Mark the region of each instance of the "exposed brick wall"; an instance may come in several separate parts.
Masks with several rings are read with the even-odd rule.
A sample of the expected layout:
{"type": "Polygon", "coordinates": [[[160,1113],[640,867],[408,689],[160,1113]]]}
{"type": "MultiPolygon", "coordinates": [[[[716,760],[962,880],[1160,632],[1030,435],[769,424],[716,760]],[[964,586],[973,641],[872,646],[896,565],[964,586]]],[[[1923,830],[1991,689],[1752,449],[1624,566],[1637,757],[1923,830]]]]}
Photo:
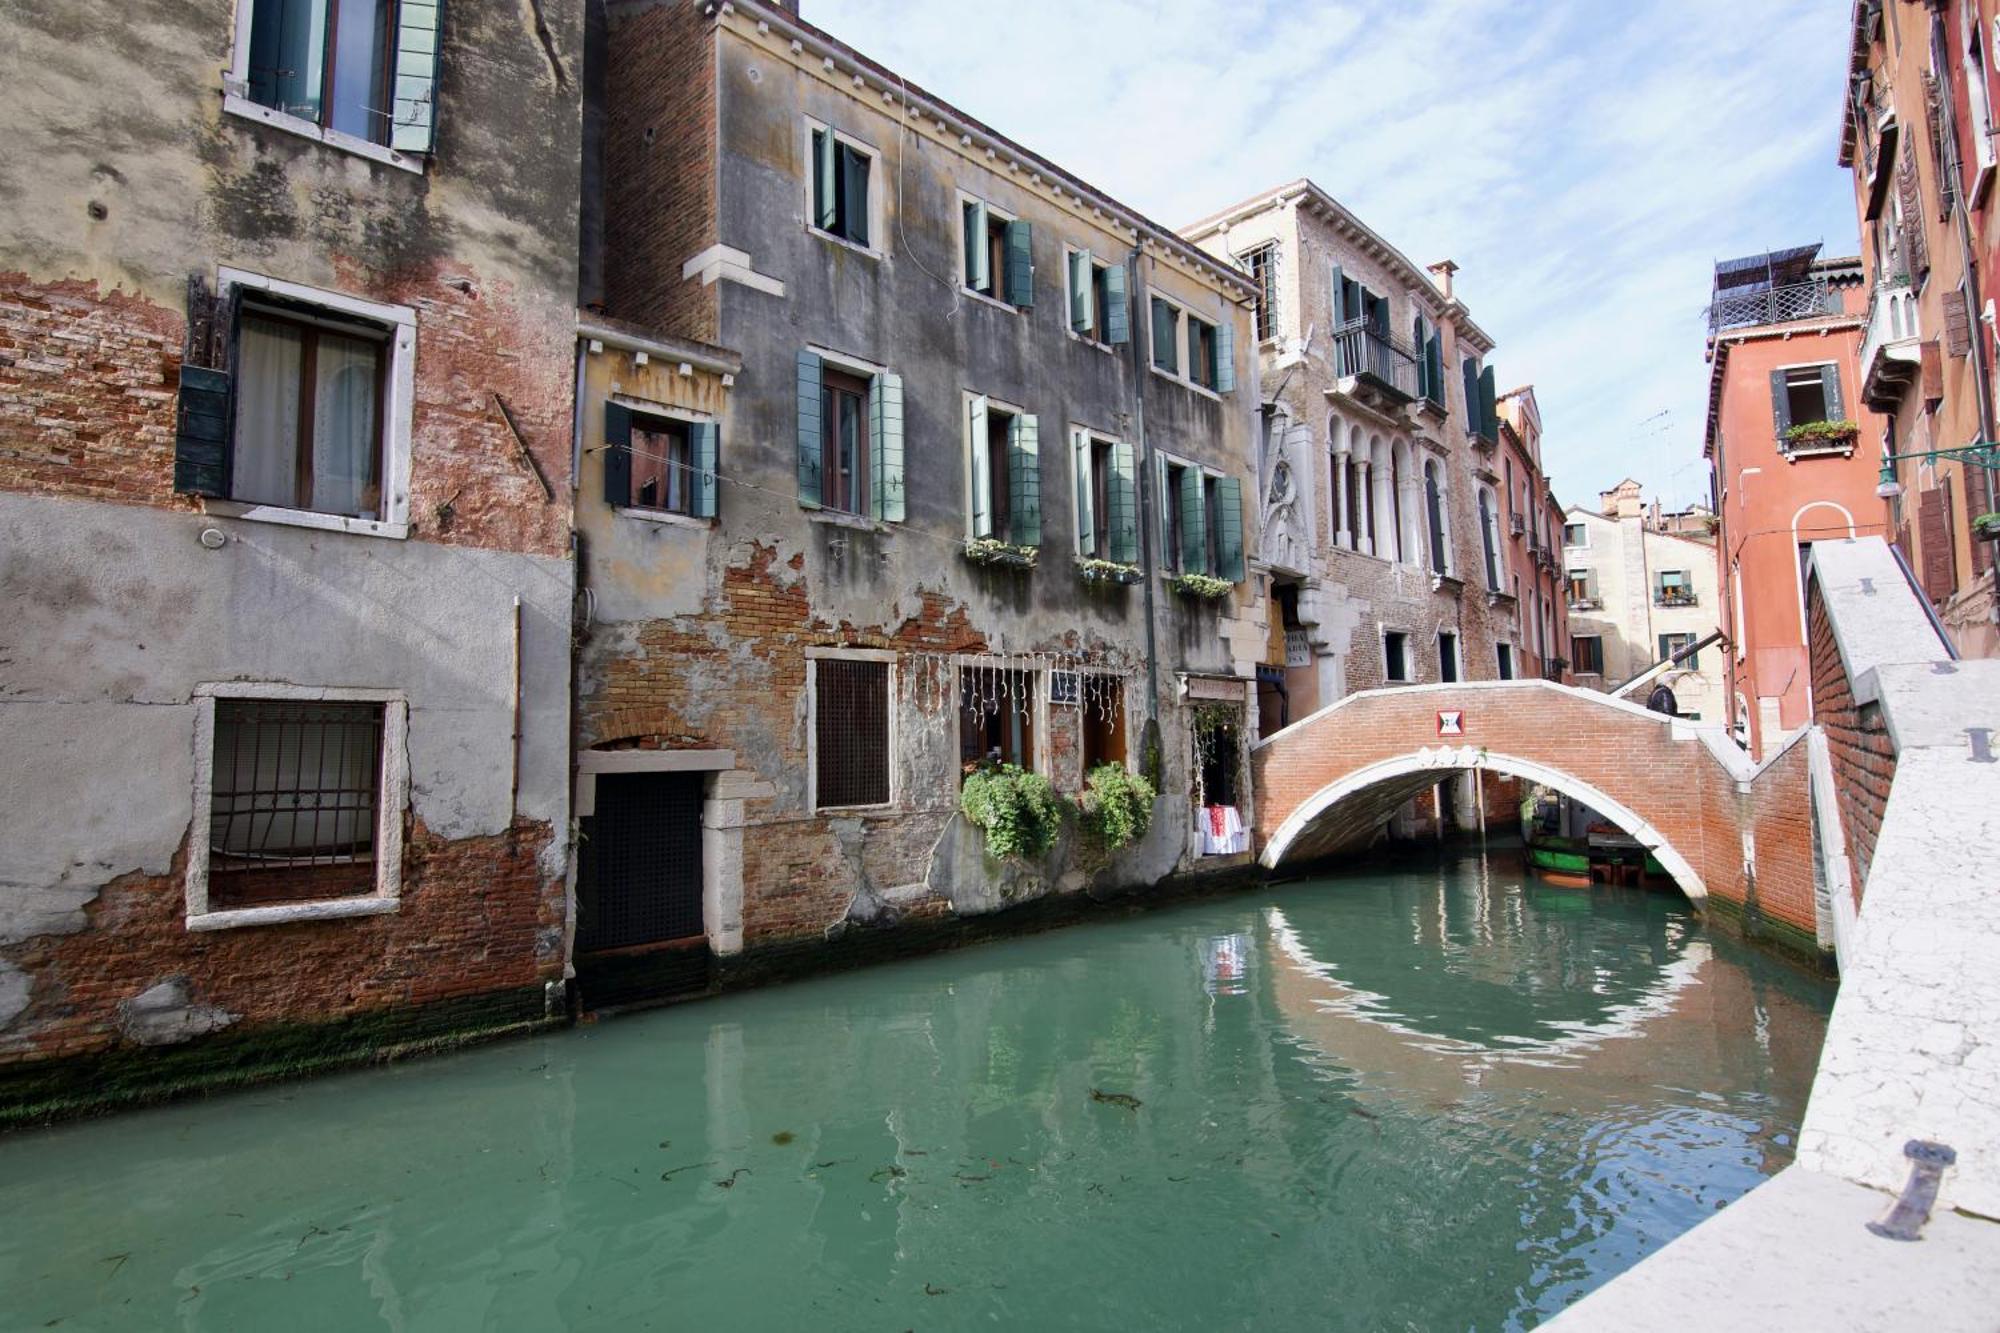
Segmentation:
{"type": "Polygon", "coordinates": [[[1896,756],[1878,705],[1857,705],[1816,581],[1807,591],[1807,614],[1815,722],[1824,730],[1835,781],[1834,786],[1852,874],[1851,894],[1858,907],[1895,774],[1896,756]]]}
{"type": "Polygon", "coordinates": [[[719,305],[715,288],[681,278],[682,264],[718,241],[718,204],[716,37],[697,0],[663,0],[656,4],[611,16],[605,92],[609,109],[604,154],[606,236],[605,299],[608,313],[678,336],[713,342],[718,337],[719,305]]]}

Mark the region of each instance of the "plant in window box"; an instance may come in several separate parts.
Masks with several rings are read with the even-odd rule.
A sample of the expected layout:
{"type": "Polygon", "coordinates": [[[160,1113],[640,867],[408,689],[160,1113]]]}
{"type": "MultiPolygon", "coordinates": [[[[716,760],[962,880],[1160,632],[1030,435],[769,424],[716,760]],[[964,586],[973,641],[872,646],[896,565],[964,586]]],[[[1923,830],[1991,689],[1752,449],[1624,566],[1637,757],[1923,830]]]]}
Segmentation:
{"type": "Polygon", "coordinates": [[[961,809],[968,821],[982,830],[988,851],[998,858],[1033,859],[1048,853],[1061,829],[1065,803],[1046,778],[1010,764],[982,765],[966,776],[961,792],[961,809]]]}
{"type": "Polygon", "coordinates": [[[1168,581],[1170,588],[1178,594],[1195,600],[1214,601],[1227,596],[1233,586],[1228,580],[1199,572],[1184,572],[1170,577],[1168,581]]]}
{"type": "Polygon", "coordinates": [[[1142,576],[1140,568],[1135,564],[1091,557],[1077,557],[1076,564],[1078,576],[1085,581],[1121,585],[1130,585],[1138,582],[1142,576]]]}
{"type": "Polygon", "coordinates": [[[1015,544],[996,538],[988,537],[969,539],[964,546],[965,555],[970,563],[1028,569],[1035,567],[1038,556],[1038,547],[1015,544]]]}
{"type": "Polygon", "coordinates": [[[1853,445],[1859,434],[1859,424],[1851,418],[1800,423],[1786,428],[1784,440],[1790,449],[1803,449],[1846,447],[1853,445]]]}
{"type": "Polygon", "coordinates": [[[1106,763],[1093,768],[1086,777],[1087,786],[1079,801],[1080,821],[1084,829],[1106,850],[1117,850],[1129,845],[1145,835],[1150,825],[1155,789],[1146,779],[1130,772],[1122,764],[1106,763]]]}
{"type": "Polygon", "coordinates": [[[1992,541],[2000,541],[2000,512],[1988,512],[1975,516],[1971,521],[1972,534],[1975,538],[1992,541]]]}

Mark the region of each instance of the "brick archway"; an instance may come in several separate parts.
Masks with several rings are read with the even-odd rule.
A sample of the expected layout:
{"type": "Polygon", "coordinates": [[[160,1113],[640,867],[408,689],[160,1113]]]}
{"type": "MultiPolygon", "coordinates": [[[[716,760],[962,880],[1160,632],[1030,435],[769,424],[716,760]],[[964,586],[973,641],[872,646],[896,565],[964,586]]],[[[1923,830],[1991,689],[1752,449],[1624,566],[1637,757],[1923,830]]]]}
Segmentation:
{"type": "Polygon", "coordinates": [[[1717,727],[1670,718],[1597,692],[1537,680],[1392,687],[1353,694],[1260,741],[1251,751],[1255,792],[1255,848],[1267,868],[1357,850],[1409,799],[1455,772],[1490,770],[1546,785],[1587,803],[1648,848],[1694,904],[1736,910],[1749,907],[1809,934],[1816,929],[1804,745],[1789,743],[1756,765],[1717,727]]]}

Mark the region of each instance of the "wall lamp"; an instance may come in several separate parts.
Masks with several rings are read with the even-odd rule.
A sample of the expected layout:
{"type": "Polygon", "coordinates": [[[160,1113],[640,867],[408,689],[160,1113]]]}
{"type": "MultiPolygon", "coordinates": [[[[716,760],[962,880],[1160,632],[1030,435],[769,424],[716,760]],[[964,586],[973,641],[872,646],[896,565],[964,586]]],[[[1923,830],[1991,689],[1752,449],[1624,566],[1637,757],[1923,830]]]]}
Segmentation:
{"type": "Polygon", "coordinates": [[[1981,442],[1961,447],[1903,453],[1891,453],[1884,456],[1876,494],[1881,499],[1893,499],[1902,495],[1903,489],[1896,475],[1896,463],[1908,460],[1936,461],[1940,459],[1959,458],[1971,465],[2000,472],[2000,442],[1981,442]]]}

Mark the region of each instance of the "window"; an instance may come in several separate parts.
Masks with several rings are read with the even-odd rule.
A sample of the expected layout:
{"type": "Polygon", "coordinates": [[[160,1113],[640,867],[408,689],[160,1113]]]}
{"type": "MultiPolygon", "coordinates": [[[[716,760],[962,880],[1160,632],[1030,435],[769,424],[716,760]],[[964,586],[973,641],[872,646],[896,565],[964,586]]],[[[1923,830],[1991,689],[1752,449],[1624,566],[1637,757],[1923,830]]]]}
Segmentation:
{"type": "Polygon", "coordinates": [[[1224,705],[1225,716],[1204,723],[1198,722],[1193,728],[1193,767],[1196,783],[1193,795],[1197,805],[1203,807],[1235,807],[1240,804],[1241,718],[1240,710],[1224,705]]]}
{"type": "Polygon", "coordinates": [[[715,514],[715,474],[718,428],[715,422],[701,422],[640,412],[616,402],[605,406],[605,501],[617,508],[711,519],[715,514]]]}
{"type": "Polygon", "coordinates": [[[1515,670],[1513,649],[1511,645],[1506,643],[1498,643],[1496,649],[1498,679],[1511,680],[1515,678],[1515,670]]]}
{"type": "Polygon", "coordinates": [[[1278,255],[1277,244],[1273,242],[1258,247],[1245,256],[1245,264],[1256,289],[1254,308],[1254,324],[1255,336],[1260,342],[1277,336],[1277,273],[1278,255]]]}
{"type": "Polygon", "coordinates": [[[1969,133],[1975,156],[1973,179],[1967,190],[1967,203],[1976,207],[1990,182],[1996,162],[1991,92],[1986,61],[1984,33],[1977,5],[1968,9],[1961,6],[1959,16],[1963,51],[1962,68],[1970,117],[1969,133]]]}
{"type": "Polygon", "coordinates": [[[809,349],[799,352],[797,364],[797,475],[802,505],[900,523],[906,515],[903,473],[902,381],[899,375],[809,349]]]}
{"type": "Polygon", "coordinates": [[[1572,569],[1567,572],[1567,599],[1572,608],[1585,609],[1597,606],[1597,583],[1593,571],[1586,569],[1572,569]]]}
{"type": "Polygon", "coordinates": [[[1187,322],[1188,378],[1195,383],[1212,390],[1218,386],[1219,372],[1217,326],[1189,315],[1187,322]]]}
{"type": "Polygon", "coordinates": [[[811,129],[811,220],[815,229],[865,249],[871,246],[871,175],[874,158],[873,152],[828,127],[816,126],[811,129]]]}
{"type": "Polygon", "coordinates": [[[439,27],[438,0],[239,0],[237,44],[225,104],[230,111],[247,115],[398,162],[390,152],[424,154],[432,150],[439,27]]]}
{"type": "Polygon", "coordinates": [[[1384,679],[1390,682],[1409,682],[1412,678],[1409,668],[1408,635],[1403,631],[1384,630],[1383,635],[1384,661],[1384,679]]]}
{"type": "Polygon", "coordinates": [[[1583,523],[1566,523],[1563,527],[1563,540],[1566,547],[1574,549],[1586,549],[1590,546],[1588,526],[1583,523]]]}
{"type": "Polygon", "coordinates": [[[1667,660],[1686,654],[1676,665],[1680,668],[1692,671],[1698,669],[1697,655],[1693,651],[1696,641],[1695,633],[1687,632],[1663,634],[1658,637],[1659,660],[1667,660]]]}
{"type": "Polygon", "coordinates": [[[1075,526],[1078,555],[1130,565],[1138,563],[1138,548],[1135,457],[1131,444],[1107,440],[1077,428],[1071,435],[1073,492],[1075,499],[1075,526]]]}
{"type": "Polygon", "coordinates": [[[1599,635],[1572,636],[1571,645],[1571,662],[1574,673],[1581,675],[1601,675],[1603,671],[1602,639],[1599,635]]]}
{"type": "Polygon", "coordinates": [[[1501,592],[1499,560],[1499,541],[1496,509],[1497,501],[1490,490],[1482,488],[1478,495],[1484,569],[1487,590],[1491,592],[1501,592]]]}
{"type": "Polygon", "coordinates": [[[379,535],[403,536],[406,529],[409,428],[414,375],[414,317],[411,311],[224,270],[216,323],[227,335],[182,366],[175,463],[176,491],[255,506],[247,516],[379,535]],[[230,369],[201,366],[202,359],[230,369]]]}
{"type": "Polygon", "coordinates": [[[1826,364],[1789,368],[1771,372],[1776,436],[1781,448],[1793,448],[1786,433],[1794,426],[1841,419],[1843,410],[1837,364],[1826,364]]]}
{"type": "Polygon", "coordinates": [[[1424,474],[1426,509],[1432,574],[1450,575],[1449,550],[1444,502],[1437,463],[1425,462],[1424,474]]]}
{"type": "Polygon", "coordinates": [[[1241,488],[1238,478],[1209,475],[1199,468],[1158,454],[1161,510],[1162,568],[1167,574],[1190,573],[1207,574],[1236,584],[1244,579],[1243,522],[1241,488]]]}
{"type": "Polygon", "coordinates": [[[1123,345],[1130,340],[1130,313],[1126,293],[1126,274],[1123,266],[1100,261],[1087,250],[1068,250],[1066,254],[1066,279],[1070,328],[1072,333],[1101,345],[1123,345]]]}
{"type": "Polygon", "coordinates": [[[1156,296],[1151,299],[1151,329],[1152,363],[1155,368],[1170,375],[1178,375],[1181,311],[1162,298],[1156,296]]]}
{"type": "Polygon", "coordinates": [[[1663,570],[1657,575],[1655,589],[1655,604],[1663,606],[1693,606],[1697,601],[1687,571],[1663,570]]]}
{"type": "Polygon", "coordinates": [[[1218,393],[1234,392],[1234,327],[1202,320],[1168,299],[1156,294],[1150,298],[1151,324],[1151,355],[1153,368],[1161,373],[1218,393]]]}
{"type": "Polygon", "coordinates": [[[1086,776],[1094,769],[1105,764],[1125,765],[1128,753],[1125,724],[1124,681],[1114,676],[1093,675],[1082,677],[1078,701],[1081,717],[1083,772],[1086,776]]]}
{"type": "Polygon", "coordinates": [[[1448,683],[1455,682],[1459,679],[1457,637],[1454,633],[1440,632],[1437,636],[1437,646],[1440,681],[1448,683]]]}
{"type": "Polygon", "coordinates": [[[998,539],[1021,547],[1040,545],[1039,448],[1038,420],[1035,416],[993,403],[982,394],[967,397],[966,454],[968,539],[998,539]]]}
{"type": "Polygon", "coordinates": [[[818,810],[885,805],[891,801],[889,700],[890,696],[890,662],[883,660],[836,657],[809,658],[809,684],[814,722],[814,808],[818,810]]]}
{"type": "Polygon", "coordinates": [[[1032,224],[1009,218],[982,201],[961,198],[961,220],[964,287],[1024,310],[1033,304],[1032,224]]]}
{"type": "Polygon", "coordinates": [[[1010,764],[1032,772],[1035,753],[1035,674],[1027,671],[981,666],[960,668],[960,743],[961,777],[987,765],[1010,764]]]}

